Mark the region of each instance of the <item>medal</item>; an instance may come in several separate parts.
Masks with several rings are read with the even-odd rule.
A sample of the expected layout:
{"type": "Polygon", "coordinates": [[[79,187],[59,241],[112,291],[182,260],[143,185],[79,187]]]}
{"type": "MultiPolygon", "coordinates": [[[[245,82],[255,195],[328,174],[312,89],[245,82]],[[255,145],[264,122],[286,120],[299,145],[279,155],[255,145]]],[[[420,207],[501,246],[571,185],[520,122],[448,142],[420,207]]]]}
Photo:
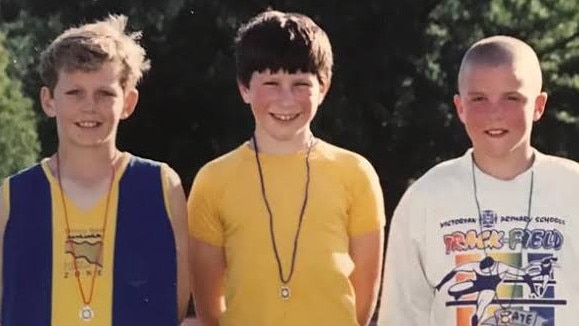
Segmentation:
{"type": "Polygon", "coordinates": [[[81,321],[87,322],[91,321],[94,317],[94,312],[88,305],[84,305],[79,311],[79,317],[81,321]]]}
{"type": "Polygon", "coordinates": [[[77,262],[77,256],[75,252],[75,247],[70,232],[71,228],[69,223],[67,207],[64,197],[64,191],[61,178],[61,167],[59,154],[57,151],[56,156],[56,161],[57,177],[61,200],[64,213],[64,218],[66,225],[67,244],[69,244],[72,255],[72,262],[74,269],[78,287],[82,301],[84,305],[79,311],[79,319],[84,322],[90,322],[94,317],[94,312],[89,305],[92,300],[94,292],[95,282],[98,272],[98,267],[99,263],[102,259],[105,235],[109,212],[109,207],[113,185],[115,177],[115,172],[114,165],[111,163],[111,177],[106,198],[106,202],[100,247],[98,248],[97,259],[94,263],[94,269],[92,275],[90,286],[90,292],[86,295],[80,278],[80,274],[77,262]]]}
{"type": "Polygon", "coordinates": [[[291,295],[291,291],[288,285],[292,278],[296,260],[299,238],[302,225],[308,200],[310,181],[310,163],[309,159],[312,148],[315,142],[313,136],[310,139],[307,149],[307,153],[305,159],[306,173],[305,192],[298,219],[298,227],[294,238],[291,262],[289,274],[286,278],[284,274],[274,232],[273,221],[273,213],[268,200],[265,189],[265,182],[259,154],[259,150],[255,134],[252,141],[255,152],[255,156],[259,177],[262,196],[269,218],[269,226],[272,245],[278,269],[279,278],[282,283],[279,292],[281,299],[285,301],[290,299],[291,295]]]}
{"type": "Polygon", "coordinates": [[[291,291],[289,287],[285,285],[282,285],[280,288],[280,296],[283,300],[287,300],[289,299],[291,295],[291,291]]]}

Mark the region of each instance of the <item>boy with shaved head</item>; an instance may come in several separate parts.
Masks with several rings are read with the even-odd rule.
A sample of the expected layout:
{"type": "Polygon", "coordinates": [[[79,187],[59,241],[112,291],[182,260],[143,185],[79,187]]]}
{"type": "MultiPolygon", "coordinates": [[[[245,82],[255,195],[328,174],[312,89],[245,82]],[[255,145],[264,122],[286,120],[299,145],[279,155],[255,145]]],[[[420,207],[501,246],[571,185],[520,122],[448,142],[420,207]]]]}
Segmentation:
{"type": "Polygon", "coordinates": [[[405,193],[394,213],[387,250],[382,298],[378,326],[417,326],[538,325],[570,326],[577,312],[571,310],[579,304],[579,279],[573,276],[577,268],[579,242],[571,236],[579,231],[579,202],[575,196],[579,185],[579,164],[566,159],[546,155],[531,147],[531,133],[533,122],[538,121],[544,112],[547,94],[541,91],[542,81],[539,61],[533,49],[521,40],[505,36],[493,36],[477,42],[468,49],[461,63],[458,81],[458,94],[453,98],[457,113],[472,143],[472,147],[462,156],[437,165],[414,183],[405,193]],[[551,258],[558,263],[542,273],[540,262],[551,258]]]}

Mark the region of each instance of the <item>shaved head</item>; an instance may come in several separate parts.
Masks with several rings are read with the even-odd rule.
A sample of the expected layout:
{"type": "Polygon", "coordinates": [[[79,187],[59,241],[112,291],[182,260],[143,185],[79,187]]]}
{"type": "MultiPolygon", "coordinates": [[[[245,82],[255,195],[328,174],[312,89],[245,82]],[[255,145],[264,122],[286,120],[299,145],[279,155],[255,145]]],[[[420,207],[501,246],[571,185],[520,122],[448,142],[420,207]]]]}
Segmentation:
{"type": "Polygon", "coordinates": [[[542,77],[540,65],[538,58],[534,50],[526,43],[513,37],[505,36],[494,36],[483,39],[475,43],[468,49],[463,58],[461,64],[458,77],[458,81],[459,93],[463,83],[466,72],[469,68],[475,66],[479,67],[483,66],[495,67],[505,65],[512,66],[524,72],[524,77],[527,82],[535,84],[536,91],[540,92],[542,85],[542,77]]]}

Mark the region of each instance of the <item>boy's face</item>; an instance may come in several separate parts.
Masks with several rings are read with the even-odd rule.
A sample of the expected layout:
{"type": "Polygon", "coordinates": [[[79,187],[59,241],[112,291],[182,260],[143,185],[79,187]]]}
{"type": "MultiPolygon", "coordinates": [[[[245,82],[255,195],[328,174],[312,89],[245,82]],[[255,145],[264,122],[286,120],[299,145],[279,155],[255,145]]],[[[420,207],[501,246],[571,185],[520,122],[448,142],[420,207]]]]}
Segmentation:
{"type": "Polygon", "coordinates": [[[256,133],[261,137],[267,137],[269,141],[279,142],[296,140],[301,137],[309,135],[310,124],[316,113],[319,106],[322,102],[327,91],[327,87],[322,86],[315,74],[298,72],[290,74],[284,71],[272,72],[267,70],[263,72],[254,72],[247,87],[238,82],[238,86],[244,102],[250,105],[255,119],[256,127],[256,133]]]}
{"type": "Polygon", "coordinates": [[[455,95],[454,101],[458,115],[465,127],[476,153],[490,157],[505,158],[512,154],[523,153],[530,148],[530,139],[533,122],[539,120],[544,111],[547,95],[540,92],[540,81],[521,64],[514,63],[497,65],[471,64],[465,67],[459,85],[459,95],[455,95]]]}
{"type": "Polygon", "coordinates": [[[75,146],[98,146],[103,144],[115,146],[117,127],[120,120],[129,117],[135,109],[139,93],[133,88],[125,91],[120,83],[120,74],[121,68],[119,64],[112,62],[106,62],[99,70],[87,72],[79,70],[71,71],[61,70],[58,75],[58,81],[52,93],[46,86],[41,89],[41,100],[44,111],[50,117],[56,118],[59,139],[59,143],[75,146]]]}

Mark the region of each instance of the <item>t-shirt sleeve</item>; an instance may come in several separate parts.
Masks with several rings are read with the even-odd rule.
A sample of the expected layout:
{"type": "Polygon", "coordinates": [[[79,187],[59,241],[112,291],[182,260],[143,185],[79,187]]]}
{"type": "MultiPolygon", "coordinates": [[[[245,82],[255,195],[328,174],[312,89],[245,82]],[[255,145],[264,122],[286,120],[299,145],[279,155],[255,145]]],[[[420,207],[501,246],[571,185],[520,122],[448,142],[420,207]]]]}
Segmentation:
{"type": "Polygon", "coordinates": [[[434,291],[425,274],[421,253],[423,248],[425,208],[423,195],[411,188],[404,195],[394,212],[390,228],[387,247],[378,322],[377,326],[415,326],[428,325],[430,311],[434,295],[434,291]]]}
{"type": "Polygon", "coordinates": [[[199,171],[194,180],[187,203],[189,231],[190,236],[215,246],[224,246],[224,232],[217,203],[219,198],[218,189],[219,181],[218,176],[213,173],[205,166],[199,171]]]}
{"type": "Polygon", "coordinates": [[[353,182],[349,215],[348,232],[350,236],[357,236],[369,232],[378,230],[384,227],[385,223],[384,198],[377,173],[369,162],[365,159],[361,159],[352,176],[353,177],[352,184],[353,182]]]}

